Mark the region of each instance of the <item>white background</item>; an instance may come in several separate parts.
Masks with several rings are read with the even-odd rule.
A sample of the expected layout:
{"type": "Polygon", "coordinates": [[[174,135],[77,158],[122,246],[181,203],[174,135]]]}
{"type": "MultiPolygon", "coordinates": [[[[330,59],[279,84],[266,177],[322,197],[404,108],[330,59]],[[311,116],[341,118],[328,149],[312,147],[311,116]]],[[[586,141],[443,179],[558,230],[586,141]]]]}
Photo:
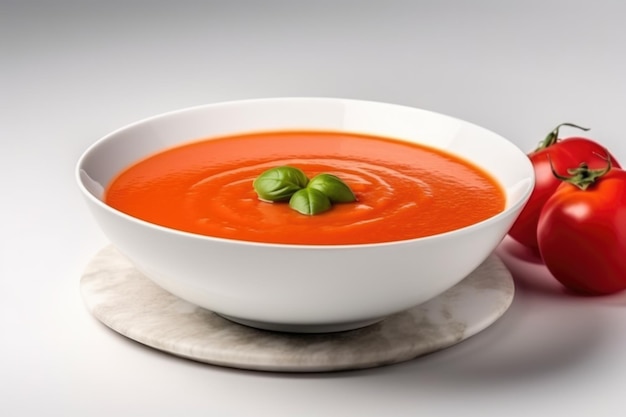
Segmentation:
{"type": "Polygon", "coordinates": [[[506,239],[499,250],[514,273],[518,294],[506,315],[487,330],[454,347],[402,364],[369,370],[328,374],[277,374],[235,370],[200,364],[158,352],[115,334],[89,315],[81,300],[78,285],[83,267],[107,242],[87,212],[74,181],[74,166],[81,153],[101,136],[135,120],[179,108],[233,99],[284,96],[328,96],[375,100],[427,108],[474,122],[504,135],[525,151],[533,148],[558,122],[572,122],[593,128],[588,134],[626,162],[626,145],[623,135],[626,112],[626,6],[620,0],[570,1],[463,1],[459,0],[371,1],[58,1],[0,0],[0,385],[0,416],[364,416],[566,416],[615,416],[623,414],[626,382],[626,293],[594,299],[566,295],[541,265],[528,261],[514,243],[506,239]]]}

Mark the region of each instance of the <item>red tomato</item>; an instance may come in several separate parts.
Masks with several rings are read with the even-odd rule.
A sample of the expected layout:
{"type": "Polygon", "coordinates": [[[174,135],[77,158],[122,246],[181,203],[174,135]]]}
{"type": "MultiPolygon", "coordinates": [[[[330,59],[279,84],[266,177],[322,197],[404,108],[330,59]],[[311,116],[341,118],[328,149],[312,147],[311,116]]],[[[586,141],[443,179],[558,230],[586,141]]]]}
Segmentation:
{"type": "Polygon", "coordinates": [[[612,169],[597,179],[584,190],[570,183],[564,182],[543,206],[538,223],[538,242],[541,255],[548,269],[556,279],[569,289],[581,293],[593,295],[608,294],[626,289],[626,171],[619,169],[612,169]]]}
{"type": "Polygon", "coordinates": [[[531,249],[538,254],[537,227],[540,213],[543,206],[560,185],[561,181],[552,174],[551,163],[557,172],[565,172],[569,169],[578,167],[582,162],[586,162],[592,170],[605,167],[607,155],[610,157],[614,168],[620,168],[619,164],[615,159],[606,149],[596,142],[590,139],[581,137],[572,137],[560,140],[558,137],[560,126],[580,127],[567,123],[563,123],[555,128],[545,139],[536,150],[530,153],[529,157],[533,165],[535,173],[535,187],[525,207],[510,230],[509,235],[517,241],[531,249]]]}

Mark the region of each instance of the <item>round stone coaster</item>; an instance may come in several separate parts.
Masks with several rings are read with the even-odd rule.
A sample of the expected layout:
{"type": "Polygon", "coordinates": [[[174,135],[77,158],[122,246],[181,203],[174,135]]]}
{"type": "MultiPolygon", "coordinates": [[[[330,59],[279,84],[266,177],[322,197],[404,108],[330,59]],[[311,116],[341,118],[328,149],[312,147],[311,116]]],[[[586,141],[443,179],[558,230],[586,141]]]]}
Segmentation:
{"type": "Polygon", "coordinates": [[[367,368],[402,362],[458,343],[486,328],[504,314],[513,300],[514,286],[512,275],[495,253],[460,283],[434,299],[364,328],[337,333],[311,334],[282,333],[256,329],[229,321],[212,312],[184,301],[160,288],[133,267],[132,263],[111,245],[100,251],[89,263],[80,281],[81,293],[89,311],[98,319],[112,329],[129,338],[156,349],[178,356],[215,365],[254,370],[290,372],[317,372],[367,368]]]}

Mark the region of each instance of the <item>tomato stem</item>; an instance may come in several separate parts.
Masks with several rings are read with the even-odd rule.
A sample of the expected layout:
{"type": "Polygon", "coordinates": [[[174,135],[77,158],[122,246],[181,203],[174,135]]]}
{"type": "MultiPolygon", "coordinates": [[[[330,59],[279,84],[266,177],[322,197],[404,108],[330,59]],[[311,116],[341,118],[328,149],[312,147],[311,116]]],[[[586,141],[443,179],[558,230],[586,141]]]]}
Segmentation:
{"type": "Polygon", "coordinates": [[[538,146],[535,150],[535,152],[553,145],[558,142],[559,132],[560,128],[564,126],[577,128],[586,131],[591,129],[583,127],[570,123],[562,123],[557,126],[546,136],[544,140],[540,142],[538,146]]]}
{"type": "Polygon", "coordinates": [[[612,167],[611,159],[607,154],[606,162],[607,160],[607,164],[604,168],[598,169],[590,169],[587,163],[583,162],[576,168],[569,168],[567,171],[570,176],[564,176],[557,173],[549,156],[548,157],[553,175],[558,179],[573,185],[584,191],[591,185],[593,184],[600,178],[610,171],[612,167]]]}

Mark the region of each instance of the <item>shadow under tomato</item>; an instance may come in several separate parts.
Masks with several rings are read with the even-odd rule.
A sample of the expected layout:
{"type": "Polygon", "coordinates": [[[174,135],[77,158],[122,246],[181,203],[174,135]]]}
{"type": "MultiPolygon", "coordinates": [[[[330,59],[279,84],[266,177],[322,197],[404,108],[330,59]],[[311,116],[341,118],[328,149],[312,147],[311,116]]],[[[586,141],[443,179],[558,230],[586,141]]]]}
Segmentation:
{"type": "Polygon", "coordinates": [[[506,237],[495,252],[505,264],[513,276],[515,283],[517,292],[527,292],[539,295],[567,298],[592,299],[596,302],[607,302],[611,304],[618,304],[623,305],[621,294],[626,298],[626,291],[617,294],[597,295],[593,295],[585,294],[573,291],[565,287],[554,277],[543,263],[540,257],[527,248],[508,237],[506,237]]]}
{"type": "Polygon", "coordinates": [[[528,263],[534,264],[538,264],[543,265],[543,262],[539,253],[519,243],[515,240],[507,235],[503,240],[500,245],[497,251],[500,252],[505,252],[507,255],[528,263]]]}
{"type": "Polygon", "coordinates": [[[518,243],[509,237],[506,237],[495,252],[502,260],[512,274],[516,286],[516,290],[523,292],[530,292],[550,296],[563,297],[567,295],[573,295],[553,277],[544,264],[539,256],[529,249],[518,243]]]}

